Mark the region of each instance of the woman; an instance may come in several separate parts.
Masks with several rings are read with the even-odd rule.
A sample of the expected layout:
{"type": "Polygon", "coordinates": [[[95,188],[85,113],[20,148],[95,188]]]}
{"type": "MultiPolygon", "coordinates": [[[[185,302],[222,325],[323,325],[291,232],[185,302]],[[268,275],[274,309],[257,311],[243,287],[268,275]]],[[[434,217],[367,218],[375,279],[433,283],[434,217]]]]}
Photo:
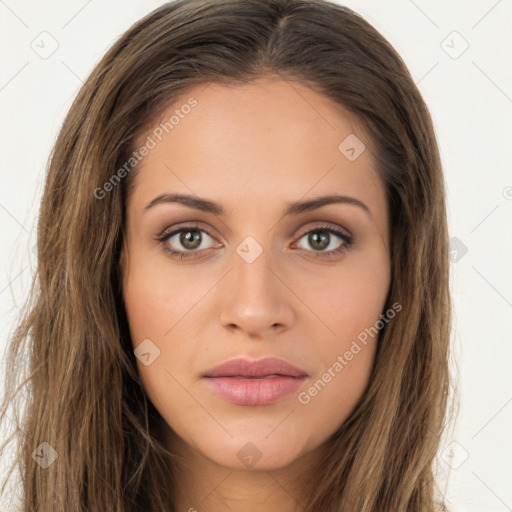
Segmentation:
{"type": "Polygon", "coordinates": [[[87,510],[309,511],[444,511],[443,498],[435,495],[433,464],[445,423],[449,384],[448,361],[450,322],[448,243],[443,175],[430,114],[401,58],[374,28],[350,9],[321,0],[179,0],[162,6],[128,29],[96,66],[70,109],[52,153],[38,223],[38,265],[28,309],[10,345],[3,416],[25,385],[31,390],[20,426],[18,461],[23,482],[24,511],[87,510]]]}

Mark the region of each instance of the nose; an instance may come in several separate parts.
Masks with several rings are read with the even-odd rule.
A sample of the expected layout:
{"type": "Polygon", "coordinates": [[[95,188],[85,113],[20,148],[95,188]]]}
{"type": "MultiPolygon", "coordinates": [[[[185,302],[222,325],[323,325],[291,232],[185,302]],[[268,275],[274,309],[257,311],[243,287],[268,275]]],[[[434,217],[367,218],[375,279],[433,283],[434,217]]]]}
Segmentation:
{"type": "Polygon", "coordinates": [[[293,302],[293,295],[286,283],[285,279],[274,260],[268,255],[269,251],[264,250],[254,261],[248,262],[235,252],[233,256],[233,268],[221,285],[221,300],[220,321],[223,326],[229,329],[242,331],[251,337],[259,337],[265,340],[269,335],[291,328],[295,319],[295,312],[293,302]]]}

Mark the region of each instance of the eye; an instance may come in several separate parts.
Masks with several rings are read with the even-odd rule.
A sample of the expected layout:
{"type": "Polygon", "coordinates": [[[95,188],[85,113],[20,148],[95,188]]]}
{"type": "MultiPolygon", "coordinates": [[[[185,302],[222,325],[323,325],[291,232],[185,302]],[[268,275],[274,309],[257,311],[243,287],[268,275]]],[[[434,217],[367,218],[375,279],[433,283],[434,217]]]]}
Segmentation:
{"type": "Polygon", "coordinates": [[[317,253],[315,257],[328,257],[337,255],[348,250],[352,246],[354,241],[352,236],[346,231],[330,226],[319,226],[306,232],[301,236],[300,240],[307,236],[306,240],[306,244],[313,248],[313,251],[308,251],[317,253]],[[340,242],[336,246],[336,238],[340,242]]]}
{"type": "Polygon", "coordinates": [[[182,226],[162,235],[157,240],[164,245],[164,249],[173,257],[187,258],[194,255],[198,252],[212,248],[209,246],[205,246],[209,239],[214,240],[205,230],[201,229],[196,225],[182,226]]]}
{"type": "MultiPolygon", "coordinates": [[[[197,253],[211,249],[214,246],[208,244],[208,240],[215,240],[206,230],[202,229],[197,224],[177,227],[171,231],[160,236],[155,239],[164,246],[164,250],[173,257],[183,259],[197,256],[197,253]]],[[[305,249],[308,252],[316,253],[314,257],[328,257],[335,256],[348,250],[354,243],[353,237],[346,231],[340,228],[336,228],[326,225],[317,227],[303,233],[300,238],[299,242],[307,236],[306,243],[314,250],[310,250],[299,244],[299,248],[305,249]],[[336,239],[339,241],[336,246],[336,239]]]]}

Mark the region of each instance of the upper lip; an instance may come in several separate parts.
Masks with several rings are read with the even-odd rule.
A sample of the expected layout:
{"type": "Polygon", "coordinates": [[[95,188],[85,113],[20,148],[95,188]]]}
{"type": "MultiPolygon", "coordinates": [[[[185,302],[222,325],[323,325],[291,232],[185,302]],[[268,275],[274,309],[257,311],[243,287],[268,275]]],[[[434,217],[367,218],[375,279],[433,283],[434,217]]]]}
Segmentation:
{"type": "Polygon", "coordinates": [[[252,360],[244,358],[237,358],[226,361],[218,365],[204,373],[202,377],[251,377],[255,378],[273,375],[297,377],[306,377],[308,374],[303,370],[283,360],[272,357],[267,357],[257,360],[252,360]]]}

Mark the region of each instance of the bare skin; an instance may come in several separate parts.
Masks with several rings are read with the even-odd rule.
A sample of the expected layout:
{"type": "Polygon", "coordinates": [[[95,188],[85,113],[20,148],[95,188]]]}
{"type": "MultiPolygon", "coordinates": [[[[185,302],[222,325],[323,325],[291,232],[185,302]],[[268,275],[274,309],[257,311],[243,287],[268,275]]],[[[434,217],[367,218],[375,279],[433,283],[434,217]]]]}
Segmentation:
{"type": "MultiPolygon", "coordinates": [[[[370,152],[370,142],[334,103],[303,85],[265,78],[248,85],[228,87],[215,84],[193,88],[161,118],[166,119],[192,96],[198,103],[144,158],[127,205],[127,234],[122,254],[123,290],[134,349],[149,338],[149,352],[161,351],[148,366],[136,360],[145,391],[168,425],[166,438],[169,450],[182,456],[181,484],[176,491],[177,511],[295,512],[303,509],[302,487],[328,447],[327,440],[347,419],[363,395],[370,378],[378,336],[369,339],[353,357],[345,357],[360,333],[375,325],[383,312],[390,283],[389,226],[387,198],[370,152]],[[220,363],[238,356],[253,359],[274,355],[304,370],[308,375],[298,390],[271,404],[254,406],[234,404],[215,394],[201,375],[220,363]],[[163,202],[145,208],[155,197],[166,193],[190,195],[216,202],[226,211],[220,216],[177,203],[163,202]],[[368,209],[349,203],[331,203],[310,211],[283,216],[284,209],[292,203],[336,194],[359,199],[368,209]],[[352,133],[367,145],[365,151],[355,144],[356,152],[337,148],[352,133]],[[326,226],[352,235],[352,246],[336,235],[325,231],[326,226]],[[181,226],[186,229],[162,243],[155,239],[181,226]],[[259,247],[262,251],[251,263],[242,255],[257,253],[259,247]],[[196,245],[184,237],[190,231],[199,239],[196,245]],[[189,258],[167,253],[165,248],[186,253],[189,258]],[[311,390],[327,371],[323,387],[311,390]],[[324,236],[325,247],[311,238],[324,236]],[[335,365],[343,357],[342,371],[335,365]]],[[[143,145],[150,131],[140,138],[143,145]]]]}

